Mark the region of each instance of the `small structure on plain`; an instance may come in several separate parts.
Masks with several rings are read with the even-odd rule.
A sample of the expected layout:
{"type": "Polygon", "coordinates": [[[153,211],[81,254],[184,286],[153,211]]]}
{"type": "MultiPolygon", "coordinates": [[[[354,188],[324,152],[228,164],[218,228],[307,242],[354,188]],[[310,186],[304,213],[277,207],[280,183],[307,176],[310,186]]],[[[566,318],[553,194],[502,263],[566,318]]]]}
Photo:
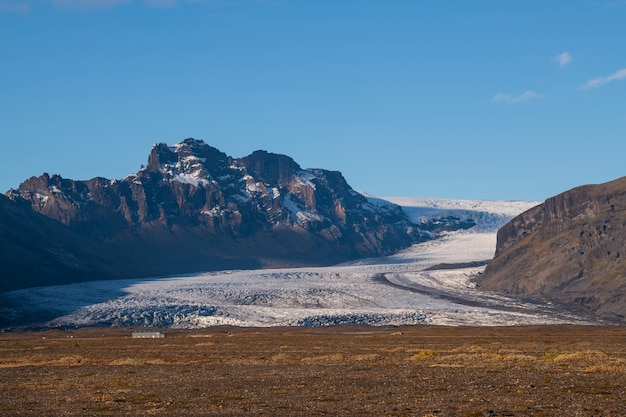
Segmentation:
{"type": "Polygon", "coordinates": [[[132,332],[132,338],[164,338],[165,334],[160,331],[156,330],[138,330],[132,332]]]}

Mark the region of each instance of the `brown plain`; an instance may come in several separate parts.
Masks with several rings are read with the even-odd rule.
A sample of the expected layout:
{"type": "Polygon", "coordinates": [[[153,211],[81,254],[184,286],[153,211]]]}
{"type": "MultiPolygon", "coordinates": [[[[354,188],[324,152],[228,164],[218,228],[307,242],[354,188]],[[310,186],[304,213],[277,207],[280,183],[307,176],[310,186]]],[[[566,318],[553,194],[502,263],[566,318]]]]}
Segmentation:
{"type": "Polygon", "coordinates": [[[562,326],[467,328],[418,326],[391,328],[340,326],[327,328],[215,328],[193,331],[165,330],[165,339],[132,339],[130,329],[90,329],[0,334],[0,416],[119,416],[142,415],[173,416],[323,416],[622,416],[626,414],[626,327],[562,326]]]}

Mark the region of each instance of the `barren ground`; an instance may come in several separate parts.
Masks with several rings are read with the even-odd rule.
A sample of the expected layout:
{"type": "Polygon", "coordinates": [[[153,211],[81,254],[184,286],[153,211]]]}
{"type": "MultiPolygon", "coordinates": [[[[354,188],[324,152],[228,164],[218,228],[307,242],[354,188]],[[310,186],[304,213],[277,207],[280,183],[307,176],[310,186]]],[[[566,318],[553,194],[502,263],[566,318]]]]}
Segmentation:
{"type": "Polygon", "coordinates": [[[272,416],[557,416],[623,416],[626,412],[626,327],[559,326],[458,328],[419,326],[408,327],[250,328],[213,328],[193,331],[167,330],[165,339],[131,339],[131,329],[89,329],[19,333],[0,333],[0,415],[13,416],[49,415],[106,416],[114,415],[205,416],[265,415],[272,416]]]}

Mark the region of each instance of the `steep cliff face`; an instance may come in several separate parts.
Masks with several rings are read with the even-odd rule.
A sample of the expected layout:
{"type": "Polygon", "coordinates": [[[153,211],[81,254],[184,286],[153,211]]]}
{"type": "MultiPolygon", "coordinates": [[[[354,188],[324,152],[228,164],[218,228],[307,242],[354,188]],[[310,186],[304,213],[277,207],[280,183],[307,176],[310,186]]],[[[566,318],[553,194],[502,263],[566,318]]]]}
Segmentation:
{"type": "Polygon", "coordinates": [[[545,299],[589,310],[599,315],[624,321],[626,316],[626,177],[604,184],[582,186],[548,199],[544,203],[521,214],[499,230],[495,257],[478,281],[483,289],[492,290],[545,299]]]}
{"type": "MultiPolygon", "coordinates": [[[[187,139],[172,146],[162,143],[153,145],[145,167],[121,180],[96,179],[77,181],[47,174],[31,178],[6,194],[14,203],[62,224],[72,233],[91,243],[97,253],[102,253],[116,267],[112,277],[159,275],[211,269],[326,264],[362,257],[387,255],[416,242],[428,239],[443,227],[435,224],[420,225],[425,231],[410,222],[398,205],[374,203],[352,189],[340,173],[321,169],[302,169],[291,157],[259,151],[240,159],[230,157],[200,140],[187,139]]],[[[445,229],[466,228],[474,224],[445,224],[445,229]]],[[[93,261],[92,267],[106,271],[93,261]]]]}

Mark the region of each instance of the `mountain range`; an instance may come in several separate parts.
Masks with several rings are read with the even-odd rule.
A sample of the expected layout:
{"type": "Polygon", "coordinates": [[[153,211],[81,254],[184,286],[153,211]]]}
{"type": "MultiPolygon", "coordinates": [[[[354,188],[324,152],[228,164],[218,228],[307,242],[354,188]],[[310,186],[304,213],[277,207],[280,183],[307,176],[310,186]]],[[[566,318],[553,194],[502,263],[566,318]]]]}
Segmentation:
{"type": "Polygon", "coordinates": [[[97,177],[83,182],[45,173],[29,179],[0,197],[0,291],[97,280],[154,277],[205,271],[331,265],[349,260],[390,255],[413,244],[437,238],[444,232],[471,228],[480,233],[498,228],[495,257],[475,279],[478,289],[555,305],[619,322],[626,321],[626,177],[608,183],[578,187],[557,195],[509,220],[509,213],[531,205],[506,202],[506,211],[481,209],[485,202],[458,201],[458,207],[430,199],[412,208],[364,195],[351,188],[340,172],[321,169],[303,169],[290,157],[260,150],[242,158],[233,158],[197,139],[187,139],[171,146],[164,143],[155,144],[149,154],[147,164],[136,173],[119,180],[97,177]]]}
{"type": "Polygon", "coordinates": [[[155,144],[149,154],[148,161],[138,172],[120,180],[97,177],[86,181],[79,181],[48,174],[30,178],[0,198],[0,261],[4,269],[0,290],[101,279],[159,276],[209,270],[333,264],[350,259],[388,255],[417,242],[428,240],[441,231],[473,227],[475,222],[452,217],[412,223],[398,205],[366,197],[351,188],[340,172],[321,169],[303,169],[290,157],[259,150],[244,158],[233,158],[200,140],[186,139],[172,146],[162,143],[155,144]]]}

